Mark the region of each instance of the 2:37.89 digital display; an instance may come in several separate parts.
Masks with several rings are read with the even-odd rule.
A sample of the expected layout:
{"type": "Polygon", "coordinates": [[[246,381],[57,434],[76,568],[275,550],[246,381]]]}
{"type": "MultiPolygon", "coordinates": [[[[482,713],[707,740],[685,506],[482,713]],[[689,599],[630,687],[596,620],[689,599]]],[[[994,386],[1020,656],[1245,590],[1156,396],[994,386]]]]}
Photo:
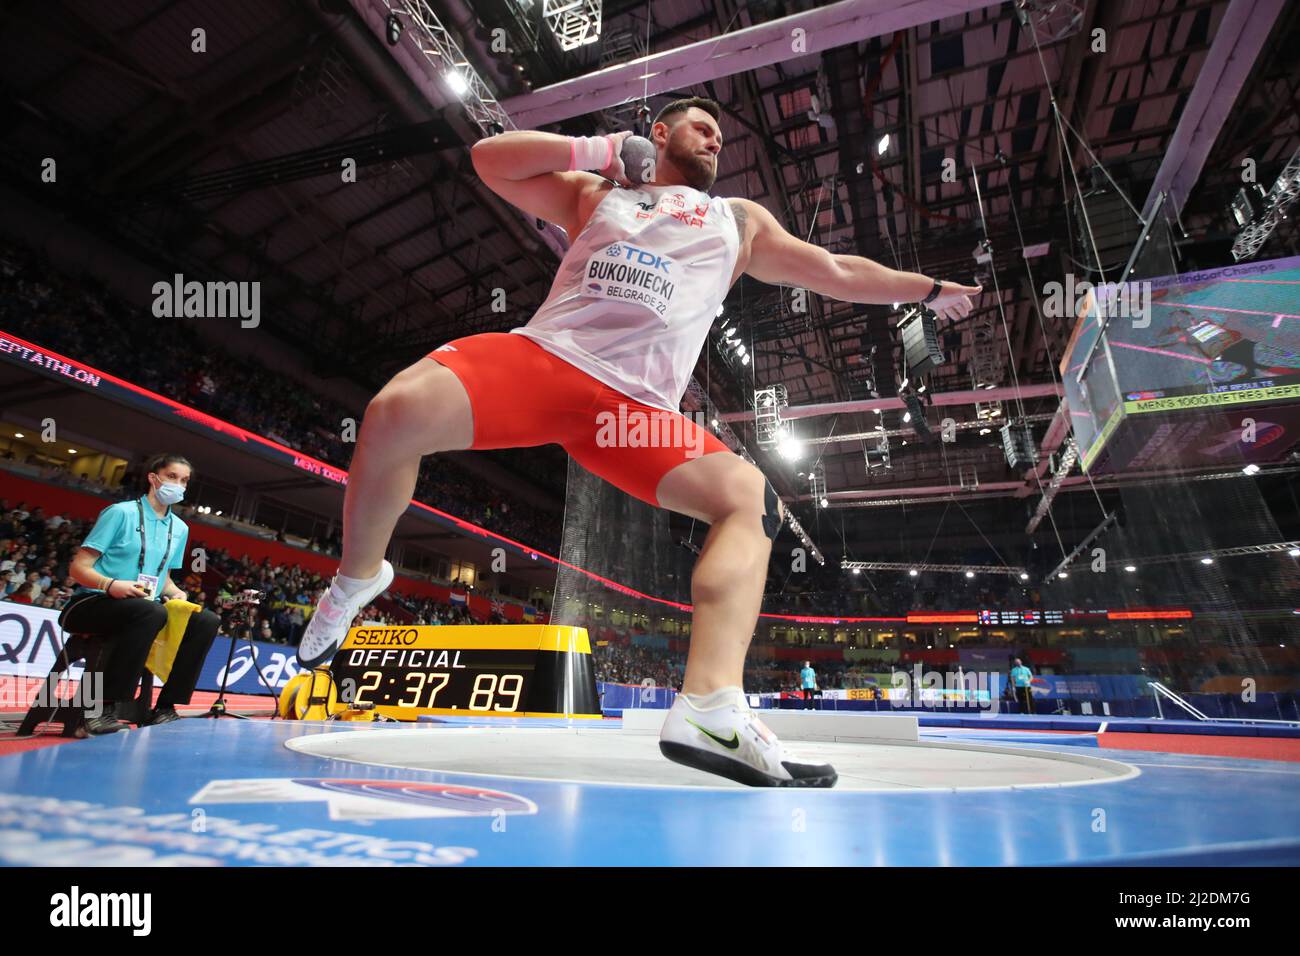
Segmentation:
{"type": "Polygon", "coordinates": [[[404,648],[400,649],[345,649],[336,657],[331,669],[344,702],[413,710],[457,710],[482,713],[510,714],[527,710],[527,693],[535,668],[536,652],[517,650],[404,648]]]}
{"type": "Polygon", "coordinates": [[[470,675],[447,672],[367,670],[361,673],[352,703],[413,708],[449,708],[506,713],[519,711],[526,677],[520,673],[495,673],[481,672],[470,675]],[[467,691],[463,686],[471,676],[474,681],[467,691]]]}
{"type": "Polygon", "coordinates": [[[600,717],[601,711],[595,683],[589,640],[584,629],[567,626],[526,624],[522,625],[404,625],[364,626],[351,629],[329,667],[342,703],[374,707],[380,716],[411,722],[432,715],[600,717]]]}

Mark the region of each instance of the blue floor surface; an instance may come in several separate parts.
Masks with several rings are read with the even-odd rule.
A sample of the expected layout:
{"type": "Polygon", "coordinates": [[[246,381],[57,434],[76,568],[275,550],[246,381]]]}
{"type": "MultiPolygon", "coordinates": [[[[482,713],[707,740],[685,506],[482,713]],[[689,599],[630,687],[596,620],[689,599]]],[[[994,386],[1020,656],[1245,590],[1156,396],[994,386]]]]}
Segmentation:
{"type": "MultiPolygon", "coordinates": [[[[946,792],[866,792],[611,786],[397,769],[322,758],[286,749],[289,738],[357,730],[355,724],[195,719],[0,758],[0,862],[11,865],[157,864],[228,865],[820,865],[959,866],[1118,864],[1297,865],[1300,856],[1300,764],[1100,749],[1095,737],[922,727],[922,741],[947,740],[1077,752],[1077,748],[1141,769],[1135,778],[1079,786],[946,792]]],[[[437,723],[464,726],[472,717],[415,726],[373,726],[370,733],[438,733],[437,723]]],[[[582,723],[616,734],[618,721],[582,723]]],[[[564,726],[563,721],[529,721],[527,726],[564,726]]]]}

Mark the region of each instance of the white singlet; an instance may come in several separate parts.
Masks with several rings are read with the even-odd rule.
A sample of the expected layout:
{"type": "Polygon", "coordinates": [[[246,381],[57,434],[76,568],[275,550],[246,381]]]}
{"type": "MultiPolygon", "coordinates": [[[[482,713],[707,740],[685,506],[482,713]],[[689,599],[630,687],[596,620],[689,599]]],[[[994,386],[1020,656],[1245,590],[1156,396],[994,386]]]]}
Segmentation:
{"type": "Polygon", "coordinates": [[[678,411],[707,334],[727,293],[740,245],[736,222],[727,202],[684,185],[612,188],[600,202],[562,260],[547,299],[526,326],[512,329],[612,388],[652,407],[678,411]]]}

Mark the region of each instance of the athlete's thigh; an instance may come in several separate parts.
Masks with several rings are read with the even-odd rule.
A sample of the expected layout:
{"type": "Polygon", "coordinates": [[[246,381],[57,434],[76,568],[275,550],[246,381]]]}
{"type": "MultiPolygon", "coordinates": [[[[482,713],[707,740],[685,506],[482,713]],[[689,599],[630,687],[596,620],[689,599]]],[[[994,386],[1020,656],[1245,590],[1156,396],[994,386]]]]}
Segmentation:
{"type": "Polygon", "coordinates": [[[376,439],[388,443],[399,442],[420,454],[462,450],[470,447],[473,434],[473,413],[469,396],[461,381],[452,370],[436,362],[423,358],[395,375],[372,400],[366,412],[365,423],[369,429],[377,429],[376,439]]]}
{"type": "Polygon", "coordinates": [[[460,384],[470,411],[469,443],[460,447],[475,449],[495,449],[560,443],[586,415],[598,383],[523,336],[506,333],[485,333],[454,340],[429,353],[427,364],[451,372],[460,384]]]}
{"type": "Polygon", "coordinates": [[[682,463],[663,474],[657,488],[657,496],[662,507],[711,523],[736,512],[749,512],[763,519],[765,527],[779,521],[782,514],[776,494],[758,468],[738,455],[730,453],[709,455],[682,463]]]}
{"type": "Polygon", "coordinates": [[[734,459],[745,464],[713,434],[679,413],[653,408],[605,387],[584,428],[571,435],[562,444],[579,464],[642,501],[695,517],[702,517],[690,496],[676,495],[663,498],[663,477],[689,467],[698,468],[705,462],[714,462],[703,469],[713,474],[731,474],[731,466],[717,459],[734,459]]]}

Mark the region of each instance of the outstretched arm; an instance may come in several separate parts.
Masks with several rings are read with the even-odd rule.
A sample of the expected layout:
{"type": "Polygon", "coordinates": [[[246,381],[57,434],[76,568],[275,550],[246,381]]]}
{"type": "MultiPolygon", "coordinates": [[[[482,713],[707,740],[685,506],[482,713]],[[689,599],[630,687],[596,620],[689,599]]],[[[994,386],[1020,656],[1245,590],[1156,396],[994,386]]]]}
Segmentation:
{"type": "MultiPolygon", "coordinates": [[[[919,302],[932,293],[935,280],[921,274],[894,270],[867,258],[834,254],[790,235],[764,207],[749,200],[730,200],[739,204],[750,223],[751,253],[746,273],[764,282],[801,287],[842,301],[869,304],[919,302]]],[[[981,288],[943,281],[938,297],[926,306],[944,318],[960,318],[971,311],[969,296],[982,292],[981,288]]]]}

